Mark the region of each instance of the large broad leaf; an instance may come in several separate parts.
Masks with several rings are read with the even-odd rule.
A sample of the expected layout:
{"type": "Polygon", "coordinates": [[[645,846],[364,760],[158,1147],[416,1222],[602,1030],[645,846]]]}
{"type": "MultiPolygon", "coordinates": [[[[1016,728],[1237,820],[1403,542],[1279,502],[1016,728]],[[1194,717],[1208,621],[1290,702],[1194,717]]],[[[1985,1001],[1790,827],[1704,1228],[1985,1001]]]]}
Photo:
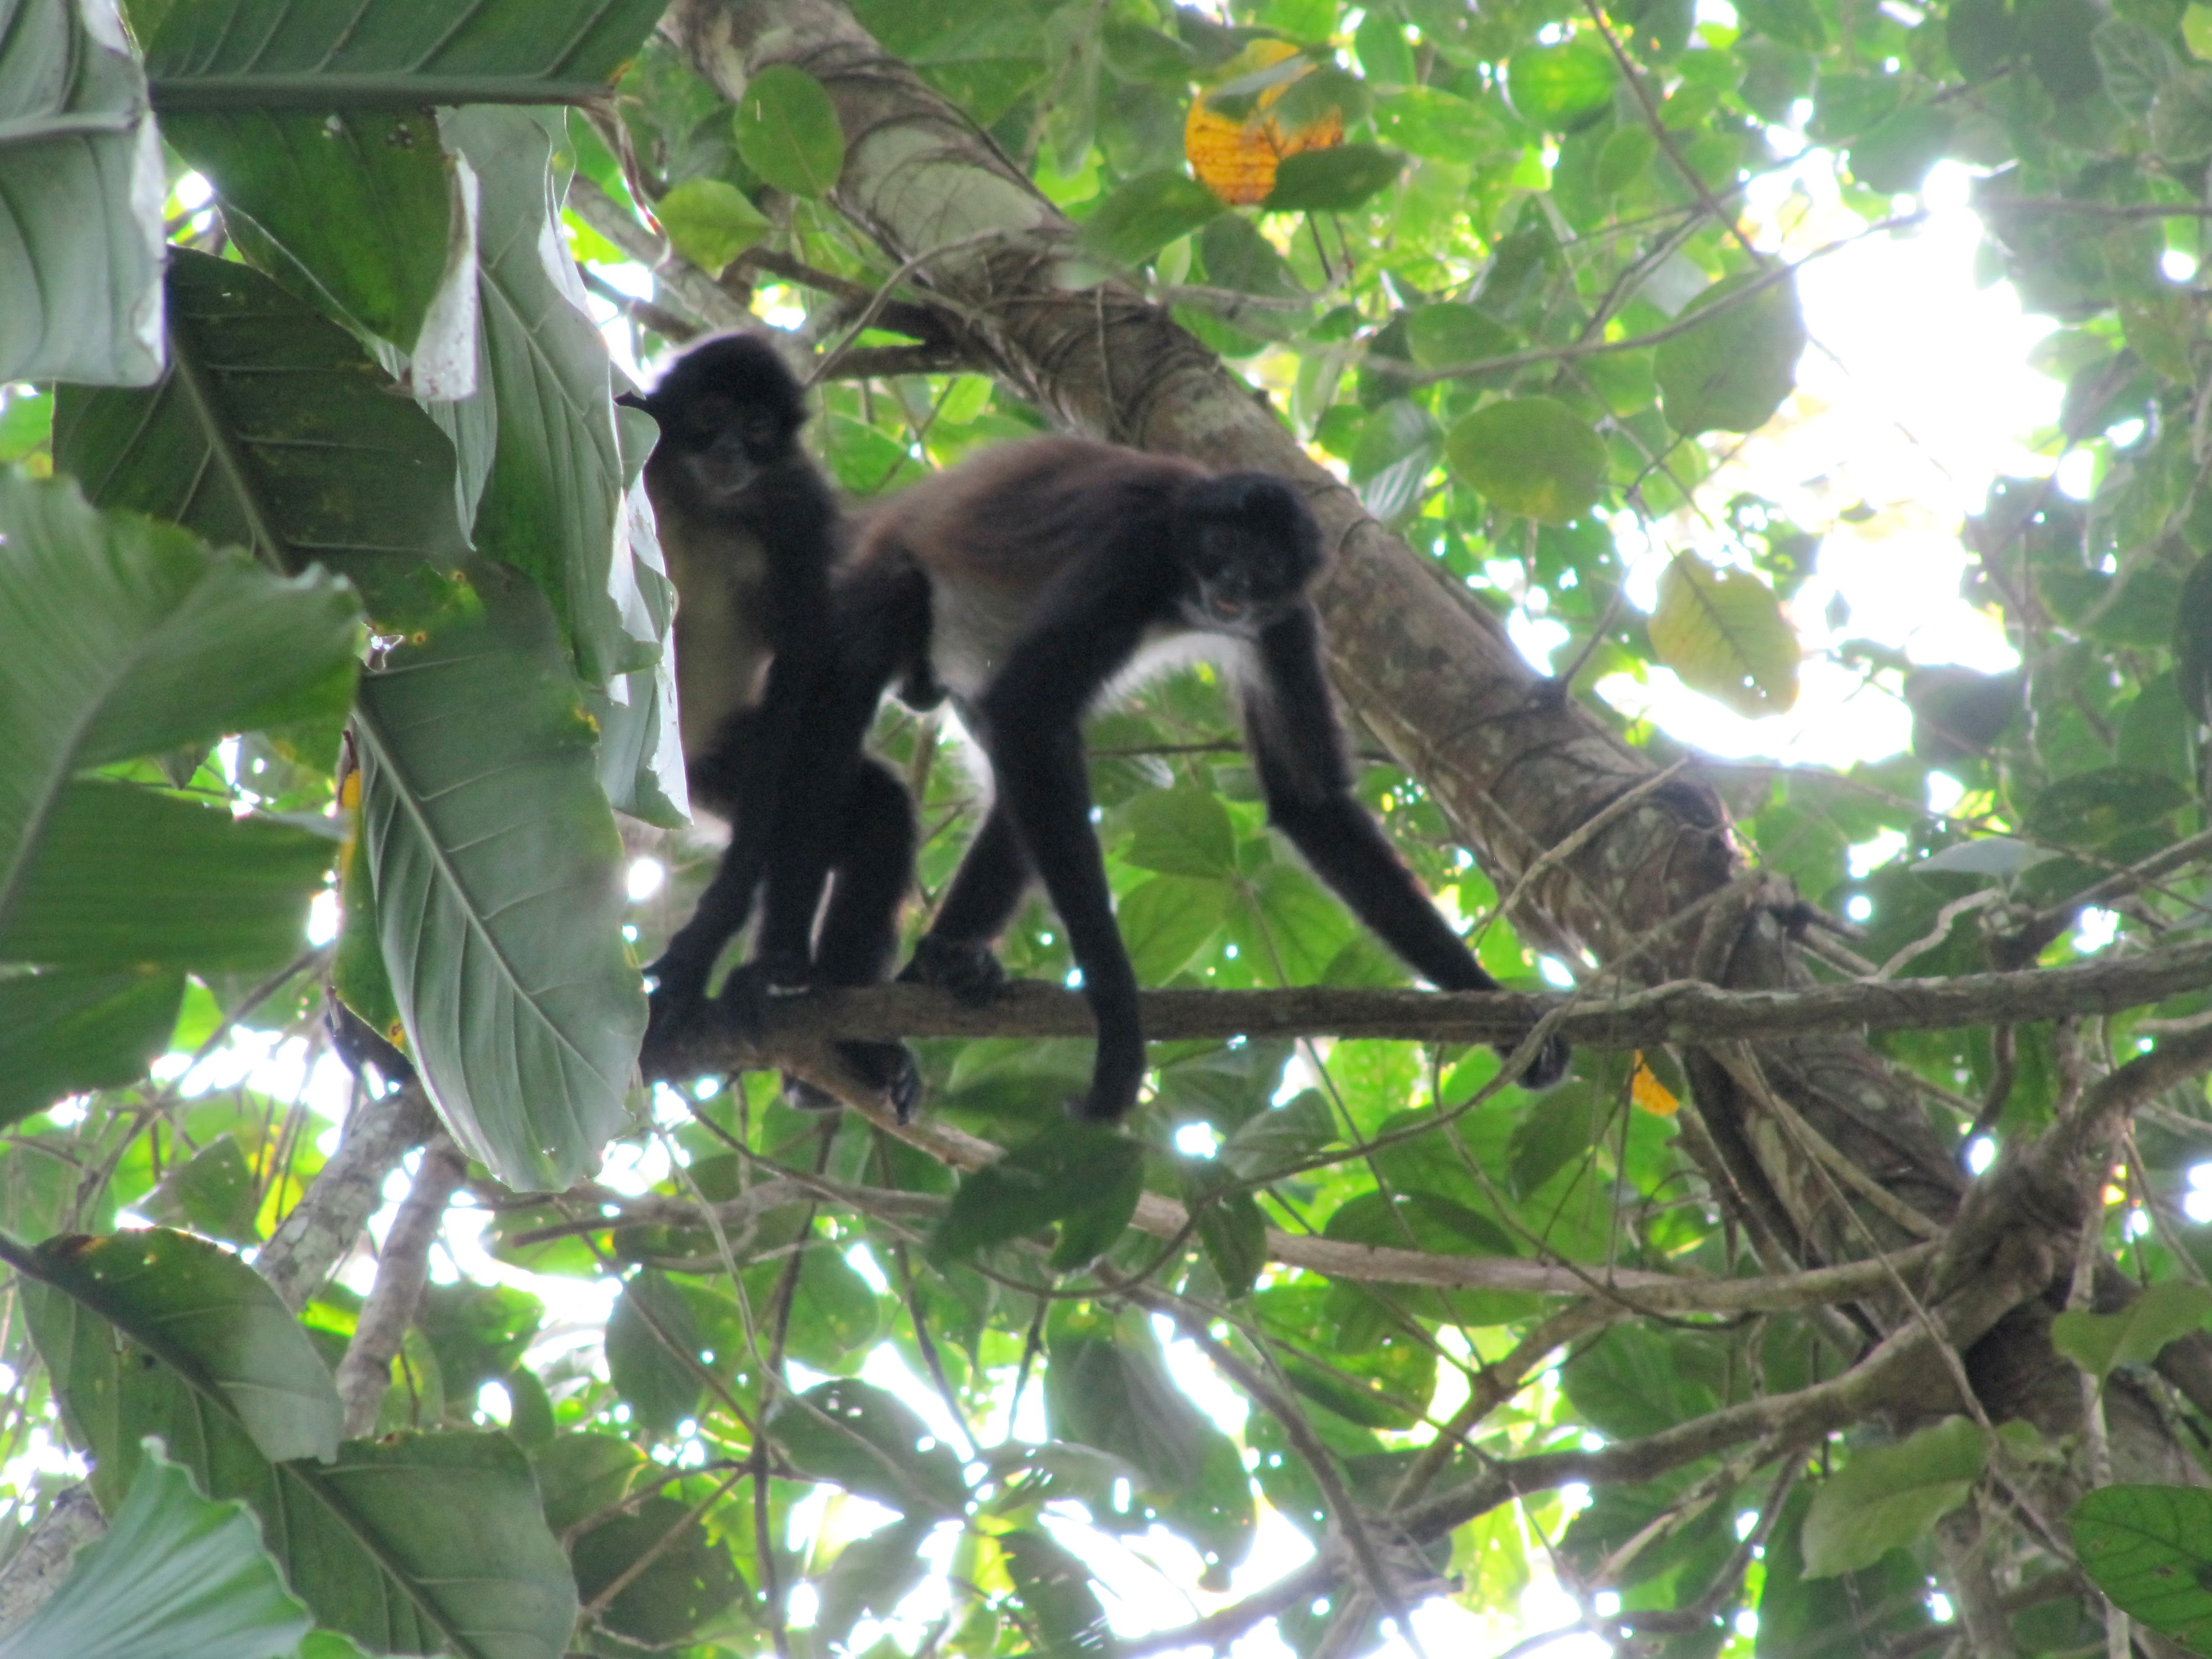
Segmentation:
{"type": "Polygon", "coordinates": [[[1261,204],[1264,210],[1281,212],[1307,211],[1351,212],[1395,182],[1405,166],[1402,155],[1370,144],[1348,144],[1337,147],[1310,149],[1285,157],[1277,168],[1272,190],[1261,204]]]}
{"type": "Polygon", "coordinates": [[[600,93],[665,9],[659,0],[482,0],[461,9],[424,4],[418,0],[366,0],[337,8],[305,0],[178,0],[167,9],[146,56],[155,101],[162,110],[284,106],[317,108],[575,100],[600,93]]]}
{"type": "Polygon", "coordinates": [[[1660,579],[1658,601],[1646,628],[1659,659],[1692,689],[1714,696],[1747,718],[1785,711],[1794,704],[1798,690],[1799,645],[1772,590],[1750,574],[1733,568],[1715,568],[1692,554],[1677,554],[1660,579]]]}
{"type": "Polygon", "coordinates": [[[969,1496],[953,1449],[938,1441],[915,1412],[886,1391],[854,1379],[840,1377],[781,1401],[769,1417],[768,1431],[800,1471],[913,1514],[959,1515],[969,1496]]]}
{"type": "Polygon", "coordinates": [[[681,1646],[749,1590],[732,1556],[726,1533],[709,1530],[687,1503],[670,1496],[647,1498],[633,1510],[610,1516],[575,1539],[571,1552],[580,1595],[587,1601],[614,1592],[597,1620],[605,1629],[657,1650],[681,1646]]]}
{"type": "Polygon", "coordinates": [[[720,179],[696,176],[675,185],[653,206],[653,212],[677,251],[710,274],[718,274],[737,256],[767,236],[773,228],[771,222],[735,186],[720,179]]]}
{"type": "Polygon", "coordinates": [[[67,794],[72,775],[86,769],[304,716],[345,698],[358,610],[343,585],[319,574],[286,581],[234,553],[212,553],[185,532],[126,514],[94,513],[69,480],[34,483],[0,471],[0,927],[15,906],[47,823],[67,794]]]}
{"type": "Polygon", "coordinates": [[[1557,131],[1567,131],[1589,120],[1611,103],[1618,70],[1610,52],[1599,39],[1586,33],[1557,45],[1529,46],[1514,53],[1506,64],[1507,96],[1516,112],[1533,126],[1557,131]]]}
{"type": "Polygon", "coordinates": [[[1655,364],[1663,412],[1669,425],[1686,437],[1714,430],[1748,433],[1764,425],[1793,389],[1796,363],[1808,340],[1793,278],[1772,280],[1765,273],[1743,273],[1716,283],[1693,301],[1691,314],[1710,310],[1711,319],[1661,343],[1655,364]]]}
{"type": "Polygon", "coordinates": [[[182,249],[173,253],[167,282],[172,368],[158,384],[141,392],[63,388],[56,418],[55,465],[79,475],[93,501],[175,520],[219,544],[244,544],[281,568],[296,570],[319,562],[353,578],[380,621],[404,622],[422,566],[465,558],[469,544],[455,511],[453,449],[432,420],[392,386],[353,337],[267,277],[245,266],[182,249]]]}
{"type": "Polygon", "coordinates": [[[584,309],[585,297],[564,250],[547,175],[554,135],[538,118],[520,111],[475,107],[447,113],[441,127],[480,176],[481,306],[487,375],[475,398],[495,416],[495,446],[473,526],[477,547],[527,572],[550,599],[585,680],[595,685],[654,664],[658,647],[627,629],[609,580],[617,562],[629,566],[632,526],[623,503],[627,475],[616,428],[606,346],[584,309]]]}
{"type": "Polygon", "coordinates": [[[334,313],[411,356],[410,382],[421,396],[450,398],[466,396],[474,388],[477,289],[474,192],[440,142],[436,120],[425,110],[326,112],[246,108],[178,112],[163,120],[163,137],[216,185],[229,233],[254,262],[281,279],[295,274],[322,295],[334,313]]]}
{"type": "Polygon", "coordinates": [[[329,1460],[337,1452],[343,1412],[331,1376],[302,1328],[267,1283],[236,1256],[190,1234],[155,1230],[97,1237],[64,1236],[27,1251],[10,1246],[9,1262],[26,1276],[25,1297],[33,1336],[73,1431],[94,1454],[94,1493],[112,1512],[135,1475],[143,1434],[161,1433],[176,1455],[188,1459],[217,1421],[259,1461],[329,1460]]]}
{"type": "Polygon", "coordinates": [[[147,106],[146,84],[110,6],[99,0],[0,0],[0,382],[56,377],[108,385],[143,385],[161,372],[162,204],[166,194],[160,140],[147,106]]]}
{"type": "Polygon", "coordinates": [[[291,824],[234,817],[227,811],[141,786],[101,780],[71,782],[57,800],[0,931],[0,959],[77,968],[125,968],[143,963],[210,972],[269,973],[299,955],[305,947],[308,908],[339,851],[332,837],[291,824]]]}
{"type": "Polygon", "coordinates": [[[1604,485],[1606,455],[1603,444],[1586,422],[1555,398],[1532,397],[1499,400],[1477,410],[1455,424],[1444,442],[1451,471],[1498,507],[1552,524],[1565,524],[1590,508],[1604,485]]]}
{"type": "Polygon", "coordinates": [[[2087,1492],[2068,1518],[2082,1567],[2120,1609],[2195,1652],[2212,1651],[2212,1491],[2151,1485],[2112,1485],[2087,1492]]]}
{"type": "Polygon", "coordinates": [[[414,1058],[448,1127],[504,1182],[526,1190],[561,1190],[580,1177],[629,1119],[624,1103],[646,1018],[642,982],[623,944],[622,846],[594,771],[593,736],[542,597],[494,565],[455,589],[443,617],[362,681],[356,726],[363,769],[362,851],[369,862],[385,960],[414,1058]]]}
{"type": "Polygon", "coordinates": [[[40,1659],[59,1655],[99,1656],[99,1659],[167,1659],[186,1653],[197,1659],[288,1659],[313,1625],[307,1608],[289,1592],[277,1565],[263,1547],[259,1527],[243,1504],[211,1501],[197,1492],[186,1470],[149,1447],[125,1500],[103,1536],[87,1545],[70,1564],[68,1577],[27,1623],[0,1644],[0,1659],[40,1659]]]}
{"type": "Polygon", "coordinates": [[[241,1498],[252,1508],[289,1584],[322,1624],[380,1653],[453,1652],[474,1659],[559,1659],[576,1614],[573,1579],[545,1523],[528,1462],[504,1435],[465,1433],[337,1443],[339,1406],[328,1371],[301,1327],[250,1267],[205,1241],[160,1231],[57,1240],[19,1258],[32,1336],[50,1370],[74,1438],[94,1458],[94,1492],[112,1514],[143,1460],[142,1437],[155,1433],[213,1498],[241,1498]]]}
{"type": "Polygon", "coordinates": [[[1041,1531],[1022,1530],[1000,1534],[997,1540],[1007,1571],[1029,1618],[1024,1627],[1035,1632],[1038,1652],[1048,1659],[1109,1659],[1117,1648],[1103,1607],[1084,1564],[1048,1534],[1041,1531]]]}
{"type": "Polygon", "coordinates": [[[2199,560],[2185,580],[2174,623],[2175,685],[2185,704],[2203,720],[2212,721],[2212,556],[2199,560]]]}
{"type": "Polygon", "coordinates": [[[1896,1445],[1860,1451],[1816,1490],[1803,1524],[1802,1540],[1806,1577],[1831,1577],[1871,1566],[1892,1548],[1907,1547],[1925,1535],[1937,1520],[1965,1502],[1986,1464],[1987,1449],[1985,1432],[1966,1417],[1949,1417],[1896,1445]]]}
{"type": "Polygon", "coordinates": [[[58,970],[0,978],[0,1125],[15,1122],[71,1091],[126,1085],[143,1076],[152,1059],[164,1049],[175,1024],[185,982],[181,971],[132,965],[112,969],[58,970]]]}

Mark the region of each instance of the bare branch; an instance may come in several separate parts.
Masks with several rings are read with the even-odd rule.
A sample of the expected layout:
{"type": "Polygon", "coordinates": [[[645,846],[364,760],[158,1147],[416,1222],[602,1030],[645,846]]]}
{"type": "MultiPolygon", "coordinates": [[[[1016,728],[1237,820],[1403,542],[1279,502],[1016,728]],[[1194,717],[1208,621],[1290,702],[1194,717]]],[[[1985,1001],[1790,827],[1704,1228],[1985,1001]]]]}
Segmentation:
{"type": "Polygon", "coordinates": [[[465,1174],[465,1162],[450,1138],[441,1132],[428,1143],[410,1194],[399,1206],[386,1240],[374,1284],[337,1375],[337,1387],[345,1408],[345,1433],[353,1437],[374,1431],[379,1406],[390,1380],[390,1367],[416,1313],[428,1280],[428,1257],[451,1199],[465,1174]]]}

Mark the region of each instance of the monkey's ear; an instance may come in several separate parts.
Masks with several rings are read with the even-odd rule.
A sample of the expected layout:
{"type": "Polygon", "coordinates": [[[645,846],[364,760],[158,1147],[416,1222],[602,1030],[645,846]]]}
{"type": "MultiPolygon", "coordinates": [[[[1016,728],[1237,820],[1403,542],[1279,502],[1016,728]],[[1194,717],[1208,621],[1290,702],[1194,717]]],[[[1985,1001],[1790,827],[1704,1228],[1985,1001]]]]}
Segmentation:
{"type": "Polygon", "coordinates": [[[654,413],[650,402],[647,397],[635,391],[629,391],[617,395],[613,400],[617,405],[633,408],[649,414],[654,413]]]}

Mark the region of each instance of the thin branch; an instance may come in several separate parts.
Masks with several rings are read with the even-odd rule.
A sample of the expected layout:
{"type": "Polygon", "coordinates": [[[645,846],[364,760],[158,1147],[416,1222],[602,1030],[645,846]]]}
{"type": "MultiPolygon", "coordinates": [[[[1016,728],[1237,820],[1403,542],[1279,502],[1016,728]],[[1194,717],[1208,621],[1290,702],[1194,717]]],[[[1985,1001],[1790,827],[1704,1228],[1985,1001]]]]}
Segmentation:
{"type": "Polygon", "coordinates": [[[344,1431],[349,1437],[362,1437],[374,1431],[379,1406],[391,1379],[391,1362],[400,1352],[404,1333],[416,1316],[428,1280],[428,1256],[451,1200],[465,1175],[465,1162],[452,1140],[442,1133],[434,1136],[423,1152],[418,1172],[386,1235],[373,1286],[337,1373],[336,1384],[345,1407],[344,1431]]]}

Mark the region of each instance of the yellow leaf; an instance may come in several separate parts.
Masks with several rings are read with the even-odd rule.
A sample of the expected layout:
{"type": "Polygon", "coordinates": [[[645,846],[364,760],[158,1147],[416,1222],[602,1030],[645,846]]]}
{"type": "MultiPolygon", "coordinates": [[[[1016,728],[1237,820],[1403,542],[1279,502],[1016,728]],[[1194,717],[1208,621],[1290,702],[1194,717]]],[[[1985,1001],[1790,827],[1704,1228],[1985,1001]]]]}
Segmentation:
{"type": "Polygon", "coordinates": [[[1635,1066],[1631,1078],[1631,1099],[1638,1108],[1654,1115],[1670,1116],[1679,1111],[1680,1101],[1644,1062],[1640,1052],[1635,1056],[1635,1066]]]}
{"type": "Polygon", "coordinates": [[[1241,206],[1258,204],[1271,193],[1280,159],[1306,150],[1335,146],[1343,141],[1343,112],[1333,108],[1302,127],[1287,128],[1268,112],[1291,84],[1313,70],[1312,62],[1298,58],[1297,48],[1285,40],[1255,40],[1224,66],[1213,83],[1193,100],[1186,119],[1185,154],[1196,176],[1227,204],[1241,206]],[[1248,112],[1224,112],[1216,103],[1250,99],[1248,112]]]}
{"type": "Polygon", "coordinates": [[[1798,691],[1799,645],[1771,589],[1750,573],[1733,568],[1714,568],[1692,555],[1677,554],[1660,579],[1657,605],[1647,623],[1647,633],[1661,661],[1692,689],[1712,696],[1750,719],[1785,711],[1793,706],[1798,691]]]}

